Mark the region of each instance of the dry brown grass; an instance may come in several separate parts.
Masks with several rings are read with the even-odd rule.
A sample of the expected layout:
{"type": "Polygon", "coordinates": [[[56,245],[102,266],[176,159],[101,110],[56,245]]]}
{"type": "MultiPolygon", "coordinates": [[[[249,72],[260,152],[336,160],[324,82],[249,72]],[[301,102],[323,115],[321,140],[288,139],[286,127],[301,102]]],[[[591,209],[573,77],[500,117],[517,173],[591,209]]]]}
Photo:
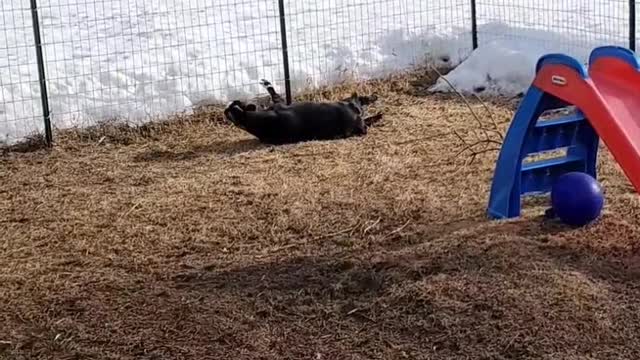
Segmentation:
{"type": "MultiPolygon", "coordinates": [[[[458,135],[471,143],[478,135],[468,108],[453,96],[422,96],[415,92],[408,77],[359,86],[384,94],[378,107],[386,117],[367,137],[278,147],[263,146],[239,130],[219,122],[218,111],[133,130],[107,124],[88,131],[59,133],[54,149],[0,156],[0,358],[15,359],[620,359],[640,358],[640,276],[638,198],[606,152],[601,157],[601,179],[607,194],[607,208],[602,219],[593,226],[572,230],[542,220],[544,201],[532,200],[521,220],[489,223],[483,216],[496,152],[481,153],[471,165],[467,155],[450,158],[463,147],[458,135]]],[[[492,103],[487,106],[503,129],[512,114],[512,107],[492,103]]],[[[330,97],[346,96],[351,89],[344,87],[325,92],[330,97]]],[[[472,108],[486,120],[487,110],[474,100],[472,108]]]]}

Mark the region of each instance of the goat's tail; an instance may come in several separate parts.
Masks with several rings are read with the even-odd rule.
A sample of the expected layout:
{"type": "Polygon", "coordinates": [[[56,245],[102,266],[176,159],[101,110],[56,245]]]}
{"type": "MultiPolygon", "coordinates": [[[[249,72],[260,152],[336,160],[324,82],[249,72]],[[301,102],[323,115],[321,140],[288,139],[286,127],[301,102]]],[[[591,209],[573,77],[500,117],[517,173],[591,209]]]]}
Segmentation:
{"type": "Polygon", "coordinates": [[[260,83],[266,90],[269,94],[273,103],[275,104],[284,102],[284,100],[281,95],[278,94],[273,86],[270,81],[269,81],[265,79],[261,79],[260,83]]]}

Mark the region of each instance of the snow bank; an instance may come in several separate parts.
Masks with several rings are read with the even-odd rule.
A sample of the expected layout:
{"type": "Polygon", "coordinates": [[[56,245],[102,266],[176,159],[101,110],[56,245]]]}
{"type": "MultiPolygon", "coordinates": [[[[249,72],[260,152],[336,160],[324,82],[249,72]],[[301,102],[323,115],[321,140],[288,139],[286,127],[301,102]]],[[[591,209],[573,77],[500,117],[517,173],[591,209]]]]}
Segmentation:
{"type": "Polygon", "coordinates": [[[535,66],[539,58],[545,54],[559,52],[568,54],[586,63],[590,52],[595,47],[602,45],[626,45],[620,37],[614,36],[606,37],[585,42],[577,42],[574,38],[550,31],[512,28],[502,23],[493,23],[482,26],[479,31],[491,34],[509,34],[509,37],[490,37],[461,64],[444,77],[451,85],[441,78],[429,90],[433,92],[453,92],[452,86],[462,93],[472,93],[495,96],[514,96],[526,91],[535,76],[535,66]]]}
{"type": "Polygon", "coordinates": [[[495,40],[488,43],[474,51],[467,60],[448,74],[444,76],[447,81],[440,79],[429,90],[433,92],[453,92],[451,86],[464,93],[474,93],[486,95],[511,96],[524,92],[530,84],[535,74],[535,65],[539,57],[547,53],[544,48],[529,46],[522,46],[520,42],[512,40],[495,40]]]}

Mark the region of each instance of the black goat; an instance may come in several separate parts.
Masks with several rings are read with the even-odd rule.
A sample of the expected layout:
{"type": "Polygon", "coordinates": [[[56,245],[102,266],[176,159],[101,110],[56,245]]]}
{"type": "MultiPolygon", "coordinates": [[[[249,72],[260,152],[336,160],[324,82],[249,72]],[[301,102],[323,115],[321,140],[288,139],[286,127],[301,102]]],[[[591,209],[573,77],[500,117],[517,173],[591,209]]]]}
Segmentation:
{"type": "Polygon", "coordinates": [[[224,111],[225,117],[236,126],[257,137],[261,142],[275,145],[314,140],[326,140],[366,135],[368,127],[382,118],[382,114],[363,118],[363,108],[377,101],[377,96],[359,96],[354,92],[349,98],[334,102],[300,102],[287,105],[282,98],[268,81],[262,79],[261,83],[270,94],[272,105],[259,110],[255,104],[250,104],[237,100],[230,103],[224,111]]]}

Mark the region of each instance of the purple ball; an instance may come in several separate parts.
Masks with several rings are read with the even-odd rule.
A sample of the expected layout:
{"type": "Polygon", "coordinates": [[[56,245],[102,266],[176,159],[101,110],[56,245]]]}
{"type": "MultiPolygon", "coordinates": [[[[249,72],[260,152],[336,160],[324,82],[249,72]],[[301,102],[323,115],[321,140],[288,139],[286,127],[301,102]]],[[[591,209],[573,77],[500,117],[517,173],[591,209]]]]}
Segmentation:
{"type": "Polygon", "coordinates": [[[604,197],[601,187],[596,179],[586,173],[578,172],[571,172],[560,176],[554,184],[551,191],[551,203],[556,216],[563,222],[572,226],[584,226],[598,218],[604,205],[604,197]]]}

